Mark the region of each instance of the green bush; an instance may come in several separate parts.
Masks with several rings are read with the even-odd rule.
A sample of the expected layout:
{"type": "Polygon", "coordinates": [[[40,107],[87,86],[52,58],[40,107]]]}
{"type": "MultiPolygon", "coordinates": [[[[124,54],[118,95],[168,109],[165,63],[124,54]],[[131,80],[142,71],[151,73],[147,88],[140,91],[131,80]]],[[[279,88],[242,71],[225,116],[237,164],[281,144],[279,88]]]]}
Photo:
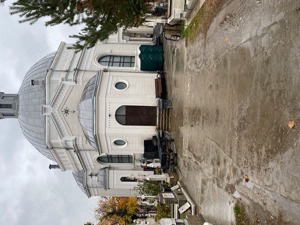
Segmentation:
{"type": "Polygon", "coordinates": [[[160,184],[162,183],[159,181],[153,181],[143,180],[143,182],[139,183],[138,186],[138,190],[140,194],[153,196],[154,195],[158,195],[161,191],[160,184]]]}
{"type": "Polygon", "coordinates": [[[234,211],[234,213],[236,221],[236,225],[250,225],[252,224],[250,219],[247,214],[244,206],[241,202],[237,201],[233,209],[234,211]]]}
{"type": "Polygon", "coordinates": [[[157,215],[155,216],[155,220],[156,222],[160,220],[162,218],[171,218],[171,206],[169,205],[162,204],[158,204],[157,207],[157,215]]]}

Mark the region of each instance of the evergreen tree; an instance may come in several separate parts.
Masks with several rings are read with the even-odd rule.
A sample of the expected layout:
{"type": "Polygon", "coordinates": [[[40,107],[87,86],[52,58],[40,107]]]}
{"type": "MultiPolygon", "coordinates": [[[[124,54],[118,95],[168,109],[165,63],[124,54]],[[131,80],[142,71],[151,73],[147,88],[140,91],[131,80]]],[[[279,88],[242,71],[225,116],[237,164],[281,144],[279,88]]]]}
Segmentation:
{"type": "Polygon", "coordinates": [[[21,17],[20,22],[28,22],[32,24],[45,16],[48,20],[45,24],[47,26],[54,26],[62,23],[71,25],[84,24],[85,26],[78,35],[73,35],[72,37],[77,38],[77,42],[73,46],[74,49],[81,50],[86,46],[89,48],[94,46],[98,40],[102,41],[108,38],[108,36],[116,32],[119,27],[128,28],[141,25],[146,12],[145,0],[19,0],[14,2],[10,8],[11,14],[17,14],[21,17]]]}

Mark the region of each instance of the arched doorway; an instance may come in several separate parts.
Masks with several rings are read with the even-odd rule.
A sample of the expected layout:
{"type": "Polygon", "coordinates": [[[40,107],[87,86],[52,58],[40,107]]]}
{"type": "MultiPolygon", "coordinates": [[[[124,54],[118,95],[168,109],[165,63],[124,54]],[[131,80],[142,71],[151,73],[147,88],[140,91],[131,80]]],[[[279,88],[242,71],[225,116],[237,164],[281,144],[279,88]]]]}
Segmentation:
{"type": "Polygon", "coordinates": [[[125,105],[127,106],[122,106],[118,108],[115,115],[116,119],[119,123],[123,125],[140,126],[156,126],[157,118],[157,107],[153,106],[131,106],[125,105]]]}

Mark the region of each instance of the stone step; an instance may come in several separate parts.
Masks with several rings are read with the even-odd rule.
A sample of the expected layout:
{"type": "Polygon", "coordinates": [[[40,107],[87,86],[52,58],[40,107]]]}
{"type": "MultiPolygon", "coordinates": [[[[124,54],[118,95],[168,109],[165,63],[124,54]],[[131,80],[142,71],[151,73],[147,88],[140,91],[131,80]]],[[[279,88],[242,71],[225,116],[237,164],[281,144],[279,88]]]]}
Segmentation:
{"type": "Polygon", "coordinates": [[[170,129],[170,120],[169,116],[170,112],[168,111],[171,109],[167,108],[163,108],[165,109],[160,109],[159,111],[158,126],[158,130],[167,131],[171,130],[170,129]]]}

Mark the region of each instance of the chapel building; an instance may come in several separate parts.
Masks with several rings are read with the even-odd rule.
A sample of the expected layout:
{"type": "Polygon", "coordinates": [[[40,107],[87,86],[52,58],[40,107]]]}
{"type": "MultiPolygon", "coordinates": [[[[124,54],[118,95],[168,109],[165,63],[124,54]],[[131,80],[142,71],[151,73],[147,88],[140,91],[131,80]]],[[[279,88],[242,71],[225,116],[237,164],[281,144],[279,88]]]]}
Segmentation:
{"type": "Polygon", "coordinates": [[[157,134],[158,112],[157,103],[160,97],[157,91],[158,70],[162,69],[162,46],[144,45],[137,43],[98,43],[95,47],[78,52],[69,48],[71,44],[61,43],[57,51],[48,55],[36,63],[27,73],[22,83],[18,94],[6,94],[0,91],[0,118],[17,118],[23,133],[27,140],[43,155],[54,162],[50,169],[58,168],[62,171],[72,171],[78,185],[88,197],[95,196],[129,196],[136,195],[136,187],[140,179],[153,174],[153,170],[147,170],[141,167],[140,159],[146,154],[148,158],[158,158],[157,148],[152,143],[152,138],[157,134]]]}

